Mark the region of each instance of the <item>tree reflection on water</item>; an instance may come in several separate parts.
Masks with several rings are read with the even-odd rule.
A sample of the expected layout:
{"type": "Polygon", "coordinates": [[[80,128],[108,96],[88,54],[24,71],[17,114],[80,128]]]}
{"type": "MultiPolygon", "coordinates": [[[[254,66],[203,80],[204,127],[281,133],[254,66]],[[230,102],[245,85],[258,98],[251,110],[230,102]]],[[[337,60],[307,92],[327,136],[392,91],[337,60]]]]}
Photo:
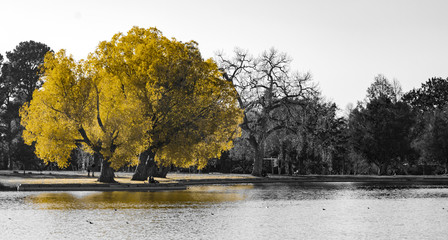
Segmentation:
{"type": "Polygon", "coordinates": [[[248,189],[252,189],[254,185],[217,186],[200,186],[192,187],[185,191],[144,192],[125,192],[121,191],[113,192],[46,192],[26,197],[26,201],[35,205],[42,209],[113,209],[136,208],[154,208],[187,207],[202,206],[215,203],[238,201],[244,200],[246,197],[242,190],[248,189]]]}

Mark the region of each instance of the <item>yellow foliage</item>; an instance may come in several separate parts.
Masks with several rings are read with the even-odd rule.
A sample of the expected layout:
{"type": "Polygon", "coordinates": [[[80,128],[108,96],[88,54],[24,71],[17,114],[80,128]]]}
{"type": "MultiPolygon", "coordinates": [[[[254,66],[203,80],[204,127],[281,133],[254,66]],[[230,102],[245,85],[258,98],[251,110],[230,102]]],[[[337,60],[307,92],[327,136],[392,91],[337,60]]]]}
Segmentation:
{"type": "Polygon", "coordinates": [[[66,166],[70,151],[80,143],[91,152],[100,153],[116,169],[127,163],[137,163],[136,156],[151,145],[156,151],[156,161],[164,165],[174,164],[183,167],[195,165],[200,168],[204,167],[209,159],[219,157],[222,151],[232,148],[232,140],[241,134],[239,125],[242,121],[242,111],[238,108],[235,90],[230,82],[225,81],[213,60],[203,60],[195,41],[184,43],[164,37],[160,31],[154,28],[145,29],[134,27],[126,34],[118,33],[109,41],[101,42],[94,53],[90,54],[87,60],[76,62],[62,50],[55,54],[48,54],[45,59],[44,86],[33,94],[33,99],[29,106],[24,106],[21,111],[22,123],[25,127],[24,138],[27,144],[36,143],[36,155],[48,162],[56,162],[61,166],[66,166]]]}
{"type": "Polygon", "coordinates": [[[145,134],[148,130],[148,125],[143,122],[141,107],[134,99],[125,97],[125,93],[121,89],[119,80],[104,74],[104,70],[91,67],[93,59],[89,59],[85,61],[75,62],[71,56],[66,56],[65,51],[61,50],[57,54],[48,53],[45,59],[45,67],[44,83],[41,89],[33,92],[33,99],[28,106],[24,106],[21,110],[22,124],[25,128],[23,135],[24,140],[28,144],[36,143],[36,155],[46,162],[55,162],[62,167],[66,167],[72,149],[76,148],[78,144],[83,143],[88,150],[99,153],[107,160],[111,161],[111,166],[116,169],[122,166],[127,162],[134,161],[137,155],[148,146],[149,142],[145,134]]]}
{"type": "Polygon", "coordinates": [[[156,152],[156,161],[163,165],[173,164],[177,166],[184,167],[195,165],[201,168],[206,166],[208,159],[219,157],[221,152],[231,148],[233,139],[241,135],[239,125],[242,121],[242,112],[239,108],[236,101],[236,93],[232,83],[225,81],[215,62],[211,59],[203,60],[195,41],[184,43],[164,37],[160,31],[154,28],[145,29],[134,27],[126,34],[117,34],[108,42],[101,42],[95,53],[98,60],[97,64],[103,67],[108,74],[119,77],[125,88],[129,88],[132,95],[140,102],[144,109],[144,114],[151,125],[148,135],[151,139],[152,150],[156,152]]]}

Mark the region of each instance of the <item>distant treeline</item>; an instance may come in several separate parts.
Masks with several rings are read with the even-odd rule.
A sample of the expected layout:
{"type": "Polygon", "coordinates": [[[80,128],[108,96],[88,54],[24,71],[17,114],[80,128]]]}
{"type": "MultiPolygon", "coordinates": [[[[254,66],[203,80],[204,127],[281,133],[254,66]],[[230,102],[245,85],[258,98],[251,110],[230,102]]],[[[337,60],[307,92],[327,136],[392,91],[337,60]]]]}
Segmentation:
{"type": "MultiPolygon", "coordinates": [[[[354,106],[346,109],[343,114],[336,104],[325,100],[309,74],[291,71],[290,66],[291,59],[285,54],[273,49],[266,51],[256,58],[244,51],[237,49],[231,58],[219,53],[214,59],[221,72],[223,81],[232,82],[237,93],[237,101],[240,108],[244,110],[241,137],[234,140],[232,150],[223,152],[219,159],[210,159],[204,171],[215,171],[239,173],[251,173],[258,176],[266,173],[291,174],[447,174],[448,164],[448,79],[432,78],[422,84],[420,88],[403,93],[398,80],[389,81],[383,74],[376,76],[367,91],[366,97],[354,106]]],[[[21,43],[4,57],[0,54],[0,169],[33,169],[37,170],[59,168],[53,163],[45,164],[35,154],[35,145],[27,146],[22,138],[23,128],[20,124],[19,108],[32,100],[34,90],[40,89],[44,81],[41,67],[46,53],[52,50],[45,44],[31,41],[21,43]]],[[[66,169],[75,170],[101,165],[88,153],[77,147],[72,153],[70,163],[66,169]]],[[[127,165],[124,169],[136,169],[127,165]]]]}

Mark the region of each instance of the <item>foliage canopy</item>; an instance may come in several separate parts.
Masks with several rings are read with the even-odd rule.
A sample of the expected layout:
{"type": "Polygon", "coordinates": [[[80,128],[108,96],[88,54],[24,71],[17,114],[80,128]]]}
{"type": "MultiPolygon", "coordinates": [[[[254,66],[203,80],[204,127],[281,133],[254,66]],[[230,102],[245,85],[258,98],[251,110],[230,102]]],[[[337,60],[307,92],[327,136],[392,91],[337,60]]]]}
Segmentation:
{"type": "Polygon", "coordinates": [[[236,102],[236,94],[231,85],[223,79],[215,63],[211,60],[203,60],[195,42],[184,43],[164,37],[161,32],[154,28],[145,29],[134,27],[126,35],[121,33],[114,35],[111,41],[102,41],[94,52],[86,60],[76,61],[62,50],[55,54],[47,54],[45,61],[44,84],[40,90],[34,92],[33,101],[21,109],[22,123],[25,127],[24,138],[28,145],[36,141],[36,152],[39,157],[50,162],[57,162],[59,166],[66,166],[71,151],[80,145],[92,153],[98,154],[116,170],[128,162],[136,164],[138,154],[155,144],[161,145],[156,160],[165,165],[172,164],[183,166],[197,165],[202,168],[209,158],[218,156],[224,150],[231,148],[233,138],[239,136],[238,126],[241,121],[241,113],[236,102]]]}

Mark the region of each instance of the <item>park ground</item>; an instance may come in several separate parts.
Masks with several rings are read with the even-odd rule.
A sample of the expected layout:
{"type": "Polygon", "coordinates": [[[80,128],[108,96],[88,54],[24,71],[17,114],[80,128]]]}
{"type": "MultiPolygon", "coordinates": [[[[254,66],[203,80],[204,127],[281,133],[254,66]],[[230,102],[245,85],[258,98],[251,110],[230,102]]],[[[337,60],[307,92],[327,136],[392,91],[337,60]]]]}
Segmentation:
{"type": "MultiPolygon", "coordinates": [[[[166,178],[154,178],[162,184],[175,184],[196,185],[219,184],[247,183],[304,182],[356,182],[373,183],[377,182],[386,183],[398,183],[411,184],[415,183],[432,184],[438,184],[448,186],[448,175],[406,175],[386,176],[364,175],[304,175],[298,176],[276,175],[270,175],[267,177],[255,177],[249,174],[232,174],[210,173],[188,174],[190,173],[177,173],[173,172],[168,174],[166,178]]],[[[16,188],[20,185],[54,185],[75,184],[81,186],[92,186],[92,184],[104,184],[97,181],[97,177],[99,176],[99,172],[95,172],[95,177],[87,177],[87,172],[83,171],[31,171],[21,172],[5,170],[0,170],[0,189],[16,188]]],[[[118,185],[137,185],[148,184],[148,181],[131,181],[132,172],[115,172],[115,179],[118,185]]]]}
{"type": "MultiPolygon", "coordinates": [[[[100,172],[94,172],[95,177],[88,177],[88,173],[85,171],[26,171],[25,174],[21,171],[0,170],[0,185],[15,187],[21,184],[103,184],[97,181],[100,172]]],[[[180,181],[204,181],[211,179],[215,180],[236,179],[253,179],[257,178],[247,174],[200,174],[178,173],[169,173],[166,178],[154,178],[161,183],[159,184],[177,183],[180,181]]],[[[147,181],[133,181],[131,180],[133,173],[131,172],[115,172],[115,179],[118,184],[138,184],[147,183],[147,181]]]]}

